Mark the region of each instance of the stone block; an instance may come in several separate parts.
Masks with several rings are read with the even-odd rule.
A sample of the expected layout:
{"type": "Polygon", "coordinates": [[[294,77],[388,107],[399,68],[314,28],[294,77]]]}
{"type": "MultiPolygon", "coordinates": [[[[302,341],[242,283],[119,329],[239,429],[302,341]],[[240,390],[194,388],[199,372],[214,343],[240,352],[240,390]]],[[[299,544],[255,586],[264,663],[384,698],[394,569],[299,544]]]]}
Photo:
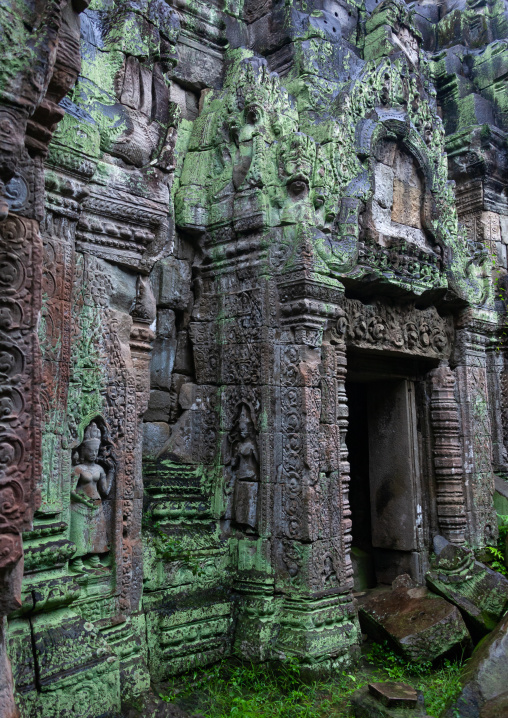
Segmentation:
{"type": "Polygon", "coordinates": [[[192,271],[189,262],[172,257],[168,257],[159,261],[153,272],[154,295],[155,295],[158,305],[172,309],[185,310],[188,306],[191,296],[191,285],[192,271]]]}
{"type": "Polygon", "coordinates": [[[454,650],[465,648],[470,644],[470,638],[466,627],[458,609],[443,599],[433,594],[424,587],[420,586],[412,588],[399,587],[393,590],[375,594],[360,599],[359,616],[362,630],[377,641],[387,640],[394,649],[408,660],[417,663],[432,661],[454,650]]]}
{"type": "Polygon", "coordinates": [[[183,374],[192,374],[193,364],[193,358],[192,347],[187,330],[183,330],[179,332],[178,331],[174,364],[174,371],[183,374]]]}
{"type": "Polygon", "coordinates": [[[144,419],[145,422],[168,422],[169,418],[170,404],[170,395],[168,391],[152,390],[150,393],[150,397],[147,411],[145,412],[144,419]]]}
{"type": "Polygon", "coordinates": [[[502,215],[499,216],[501,236],[503,244],[508,244],[508,216],[502,215]]]}
{"type": "Polygon", "coordinates": [[[464,718],[489,718],[493,717],[500,718],[508,714],[505,710],[508,704],[508,695],[506,691],[508,658],[508,613],[491,633],[477,646],[464,668],[461,679],[463,687],[460,695],[445,714],[445,718],[454,718],[457,714],[464,718]]]}
{"type": "Polygon", "coordinates": [[[37,694],[34,715],[71,715],[96,716],[118,711],[120,707],[120,681],[118,660],[108,643],[92,623],[84,620],[68,609],[63,609],[52,613],[33,616],[33,641],[37,664],[36,675],[40,677],[41,692],[37,694]]]}
{"type": "Polygon", "coordinates": [[[175,312],[169,309],[158,309],[157,314],[157,336],[165,338],[171,338],[175,336],[175,312]]]}
{"type": "Polygon", "coordinates": [[[482,708],[480,714],[480,718],[498,718],[501,716],[508,716],[508,690],[502,694],[486,702],[482,708]]]}
{"type": "Polygon", "coordinates": [[[424,709],[423,694],[407,684],[386,682],[387,683],[372,683],[355,692],[351,698],[351,702],[353,710],[353,715],[357,718],[410,718],[410,716],[421,718],[428,715],[424,709]]]}
{"type": "Polygon", "coordinates": [[[434,541],[435,559],[430,570],[426,575],[426,582],[430,589],[455,605],[460,609],[473,638],[478,640],[494,628],[508,607],[508,579],[475,559],[471,550],[451,544],[441,537],[436,537],[434,541]]]}
{"type": "Polygon", "coordinates": [[[177,345],[176,338],[158,338],[154,341],[153,348],[153,352],[150,369],[151,371],[151,387],[169,390],[171,386],[171,378],[174,365],[177,345]]]}
{"type": "Polygon", "coordinates": [[[148,422],[143,424],[143,458],[155,458],[168,441],[170,434],[170,428],[168,424],[164,422],[148,422]]]}
{"type": "Polygon", "coordinates": [[[296,656],[303,660],[302,673],[304,677],[311,679],[328,674],[332,671],[348,667],[359,651],[360,633],[354,605],[348,596],[333,595],[325,598],[306,600],[285,599],[280,612],[280,629],[275,646],[276,655],[281,657],[296,656]]]}

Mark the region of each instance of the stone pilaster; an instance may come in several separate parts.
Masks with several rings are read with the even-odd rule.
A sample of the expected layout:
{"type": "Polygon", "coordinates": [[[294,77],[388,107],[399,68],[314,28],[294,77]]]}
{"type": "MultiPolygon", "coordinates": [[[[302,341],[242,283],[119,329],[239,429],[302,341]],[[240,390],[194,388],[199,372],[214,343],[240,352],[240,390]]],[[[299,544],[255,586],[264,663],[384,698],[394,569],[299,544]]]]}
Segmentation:
{"type": "Polygon", "coordinates": [[[462,448],[460,437],[459,410],[454,390],[456,382],[453,371],[443,362],[441,366],[430,373],[432,390],[431,397],[431,418],[434,442],[434,468],[436,487],[437,516],[440,533],[451,542],[461,545],[465,542],[467,533],[464,486],[464,470],[462,448]]]}
{"type": "Polygon", "coordinates": [[[324,331],[328,317],[333,323],[339,312],[337,291],[303,284],[284,291],[286,302],[284,309],[294,337],[300,337],[301,343],[288,345],[282,354],[292,359],[280,365],[280,422],[282,446],[282,470],[278,478],[273,525],[276,586],[284,595],[276,649],[280,654],[298,656],[311,676],[331,670],[350,661],[358,641],[358,626],[351,594],[352,570],[350,558],[351,524],[348,497],[349,468],[345,438],[347,427],[347,401],[345,391],[346,358],[344,338],[333,331],[324,331]],[[327,291],[330,305],[316,300],[316,295],[327,291]],[[305,299],[306,294],[315,299],[305,299]]]}
{"type": "Polygon", "coordinates": [[[469,318],[468,324],[457,331],[453,360],[456,365],[454,372],[456,379],[456,394],[459,407],[460,427],[464,472],[464,481],[468,530],[466,535],[472,546],[480,548],[493,541],[497,533],[497,526],[493,503],[494,482],[492,468],[492,439],[488,392],[486,350],[492,330],[491,325],[469,318]]]}

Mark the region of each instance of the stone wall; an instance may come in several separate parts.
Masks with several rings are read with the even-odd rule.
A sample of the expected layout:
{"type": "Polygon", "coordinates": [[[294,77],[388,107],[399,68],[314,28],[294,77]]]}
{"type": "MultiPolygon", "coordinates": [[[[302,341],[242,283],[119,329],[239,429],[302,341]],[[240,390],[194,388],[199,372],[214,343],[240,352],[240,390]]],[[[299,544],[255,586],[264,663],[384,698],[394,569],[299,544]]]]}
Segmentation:
{"type": "MultiPolygon", "coordinates": [[[[405,568],[421,581],[436,532],[480,550],[496,537],[492,471],[507,472],[508,404],[503,332],[508,208],[506,202],[506,12],[503,3],[406,4],[401,0],[230,1],[138,0],[48,3],[46,12],[10,1],[0,12],[0,22],[10,35],[0,92],[2,122],[0,178],[3,198],[0,339],[1,421],[0,490],[6,493],[0,517],[0,613],[9,614],[7,637],[20,716],[115,715],[161,679],[233,654],[258,660],[295,656],[313,677],[348,664],[357,655],[360,632],[352,594],[355,527],[349,502],[348,419],[347,383],[402,376],[417,398],[408,402],[419,421],[408,431],[418,466],[407,549],[380,557],[379,576],[405,568]]],[[[8,669],[0,672],[0,715],[16,715],[8,669]]],[[[5,660],[5,628],[1,628],[0,667],[5,660]]]]}

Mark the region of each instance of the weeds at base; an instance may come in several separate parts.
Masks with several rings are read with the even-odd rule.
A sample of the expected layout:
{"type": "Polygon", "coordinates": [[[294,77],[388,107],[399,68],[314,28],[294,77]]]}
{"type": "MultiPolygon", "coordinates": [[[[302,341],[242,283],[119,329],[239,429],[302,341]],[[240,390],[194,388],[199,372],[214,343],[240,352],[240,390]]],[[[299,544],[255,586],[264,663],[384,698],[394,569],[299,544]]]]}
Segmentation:
{"type": "Polygon", "coordinates": [[[297,661],[288,661],[276,670],[268,664],[235,663],[225,660],[209,668],[176,678],[165,685],[164,700],[176,703],[189,712],[198,712],[207,718],[345,718],[352,715],[349,700],[352,693],[371,682],[388,680],[404,682],[423,691],[427,713],[437,718],[447,705],[457,697],[460,691],[459,679],[463,661],[445,661],[441,668],[433,668],[431,664],[411,664],[392,652],[387,646],[374,643],[364,653],[362,664],[355,670],[339,673],[336,678],[307,684],[301,680],[297,661]]]}

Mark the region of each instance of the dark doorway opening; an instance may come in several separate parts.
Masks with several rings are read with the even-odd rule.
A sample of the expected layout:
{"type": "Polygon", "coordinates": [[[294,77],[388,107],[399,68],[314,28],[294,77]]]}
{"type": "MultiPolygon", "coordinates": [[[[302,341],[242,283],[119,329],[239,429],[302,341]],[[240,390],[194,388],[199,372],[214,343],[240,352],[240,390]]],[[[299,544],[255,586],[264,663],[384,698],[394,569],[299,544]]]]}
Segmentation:
{"type": "Polygon", "coordinates": [[[369,467],[368,417],[366,384],[347,382],[346,387],[349,409],[349,421],[346,441],[348,450],[350,469],[350,477],[349,500],[351,511],[353,538],[351,556],[354,570],[355,590],[361,590],[373,588],[377,583],[375,573],[372,539],[370,486],[369,467]]]}
{"type": "Polygon", "coordinates": [[[399,367],[401,374],[385,371],[377,372],[375,363],[366,371],[360,371],[361,362],[348,360],[348,379],[346,386],[349,408],[349,424],[346,438],[350,467],[350,488],[349,495],[352,524],[352,558],[356,591],[372,588],[379,584],[390,584],[399,574],[408,573],[419,583],[423,580],[424,561],[422,495],[420,457],[415,390],[415,380],[422,377],[428,369],[421,373],[399,367]]]}

